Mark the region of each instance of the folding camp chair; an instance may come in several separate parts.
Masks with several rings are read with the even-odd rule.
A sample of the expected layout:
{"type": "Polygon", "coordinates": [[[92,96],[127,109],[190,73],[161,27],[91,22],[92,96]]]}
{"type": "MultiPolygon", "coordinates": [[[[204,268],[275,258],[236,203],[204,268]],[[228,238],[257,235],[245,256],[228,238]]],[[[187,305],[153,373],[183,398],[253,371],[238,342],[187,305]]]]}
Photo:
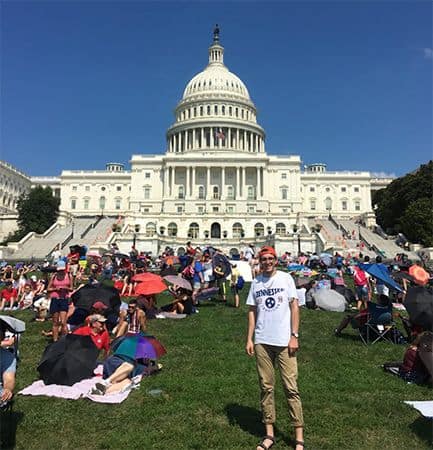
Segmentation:
{"type": "Polygon", "coordinates": [[[390,341],[388,342],[396,343],[396,325],[392,318],[392,304],[385,306],[381,306],[371,302],[368,302],[368,312],[367,321],[364,325],[360,327],[359,331],[361,339],[365,345],[373,344],[381,340],[390,341]]]}

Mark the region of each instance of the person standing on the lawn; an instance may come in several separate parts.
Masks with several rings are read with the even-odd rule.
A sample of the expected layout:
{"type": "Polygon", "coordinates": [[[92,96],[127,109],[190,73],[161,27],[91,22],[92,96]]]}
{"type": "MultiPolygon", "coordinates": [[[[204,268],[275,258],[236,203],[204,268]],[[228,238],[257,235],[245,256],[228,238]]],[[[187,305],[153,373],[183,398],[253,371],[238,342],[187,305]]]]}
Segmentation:
{"type": "Polygon", "coordinates": [[[294,426],[296,443],[295,450],[304,449],[303,432],[304,423],[301,401],[297,386],[297,366],[296,353],[299,348],[299,308],[295,284],[290,274],[276,270],[277,256],[274,248],[265,245],[259,252],[259,257],[261,272],[252,282],[247,300],[249,307],[246,352],[249,356],[255,355],[261,393],[261,406],[266,435],[258,445],[256,450],[266,450],[271,448],[275,442],[274,432],[275,412],[274,392],[275,380],[274,363],[277,362],[289,408],[292,425],[294,426]]]}

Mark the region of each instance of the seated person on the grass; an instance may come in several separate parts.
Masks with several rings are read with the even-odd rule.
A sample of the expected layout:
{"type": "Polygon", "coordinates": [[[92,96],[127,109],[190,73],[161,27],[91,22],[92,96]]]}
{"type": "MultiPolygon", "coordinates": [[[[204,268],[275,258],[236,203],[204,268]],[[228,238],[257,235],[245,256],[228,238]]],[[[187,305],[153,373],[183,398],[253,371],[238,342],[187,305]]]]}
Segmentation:
{"type": "Polygon", "coordinates": [[[128,307],[126,311],[120,311],[119,316],[119,322],[117,326],[117,330],[116,337],[122,336],[128,333],[133,334],[139,333],[141,331],[146,332],[146,317],[144,312],[138,306],[136,298],[129,301],[128,307]]]}
{"type": "MultiPolygon", "coordinates": [[[[16,361],[15,354],[7,349],[11,344],[11,339],[5,339],[5,331],[0,327],[0,407],[4,407],[12,398],[15,385],[16,361]]],[[[13,339],[12,344],[13,346],[13,339]]]]}
{"type": "Polygon", "coordinates": [[[189,315],[193,313],[193,303],[190,291],[179,287],[174,285],[169,288],[170,293],[174,296],[174,301],[166,305],[161,308],[162,311],[175,313],[180,314],[185,314],[189,315]]]}
{"type": "Polygon", "coordinates": [[[13,285],[11,281],[7,281],[5,288],[1,291],[0,296],[0,311],[4,309],[6,305],[11,309],[16,305],[17,299],[17,289],[13,287],[13,285]]]}
{"type": "Polygon", "coordinates": [[[139,295],[137,298],[137,303],[140,309],[141,308],[145,313],[146,319],[155,319],[159,311],[156,305],[156,299],[155,295],[139,295]]]}
{"type": "Polygon", "coordinates": [[[104,357],[108,356],[109,351],[110,347],[110,338],[108,332],[105,327],[105,323],[107,319],[103,316],[99,314],[94,314],[90,316],[89,315],[88,320],[89,324],[78,328],[73,332],[73,334],[85,336],[90,336],[96,347],[100,350],[104,350],[104,357]]]}
{"type": "Polygon", "coordinates": [[[391,322],[392,318],[392,304],[388,296],[381,294],[378,299],[378,304],[368,302],[367,308],[357,313],[348,315],[344,318],[334,332],[336,336],[340,336],[342,331],[351,323],[353,328],[357,328],[360,329],[368,320],[369,314],[374,324],[387,324],[391,322]]]}

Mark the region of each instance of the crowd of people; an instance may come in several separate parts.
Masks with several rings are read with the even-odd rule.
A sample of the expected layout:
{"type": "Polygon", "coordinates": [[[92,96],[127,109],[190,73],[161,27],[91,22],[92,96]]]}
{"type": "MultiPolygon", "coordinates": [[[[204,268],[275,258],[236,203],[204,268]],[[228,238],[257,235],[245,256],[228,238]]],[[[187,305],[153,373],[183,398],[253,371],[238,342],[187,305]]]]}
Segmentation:
{"type": "MultiPolygon", "coordinates": [[[[220,249],[193,247],[189,241],[184,254],[178,255],[168,246],[157,258],[133,248],[125,255],[114,245],[103,255],[89,254],[79,246],[72,246],[65,257],[57,248],[50,259],[39,266],[18,264],[14,267],[6,263],[0,264],[0,311],[33,309],[35,322],[51,320],[51,330],[41,330],[54,344],[65,335],[89,336],[104,360],[104,377],[93,389],[92,394],[104,395],[130,388],[135,375],[157,371],[160,367],[156,361],[148,358],[133,358],[111,353],[113,343],[130,336],[139,335],[146,336],[148,320],[172,315],[187,316],[197,312],[201,301],[212,298],[239,308],[241,291],[245,281],[238,266],[248,267],[248,278],[252,280],[247,301],[249,308],[246,353],[256,357],[262,398],[262,408],[266,434],[257,449],[269,449],[275,441],[273,426],[275,418],[273,365],[277,364],[282,375],[298,448],[303,448],[303,426],[302,407],[296,383],[297,373],[295,354],[298,348],[299,326],[299,307],[314,309],[324,308],[319,300],[324,291],[334,291],[339,294],[348,313],[336,327],[334,333],[338,338],[349,324],[361,331],[372,316],[376,325],[390,325],[396,317],[392,304],[403,305],[410,285],[425,285],[431,282],[431,273],[401,255],[385,262],[380,255],[373,261],[361,254],[355,255],[300,253],[294,257],[289,251],[278,256],[274,248],[267,246],[257,250],[253,245],[246,245],[238,255],[225,255],[220,249]],[[77,306],[76,298],[91,288],[103,287],[111,283],[121,300],[114,309],[102,299],[95,298],[87,309],[77,306]],[[179,281],[166,284],[171,300],[162,306],[158,305],[157,294],[166,288],[142,293],[147,273],[179,281]],[[374,265],[386,278],[371,275],[368,268],[374,265]],[[354,288],[347,282],[351,277],[354,288]]],[[[399,372],[406,379],[421,380],[420,361],[415,357],[419,342],[426,330],[400,315],[411,345],[399,372]]],[[[2,384],[0,402],[9,402],[13,392],[16,361],[7,350],[14,347],[10,337],[1,329],[2,384]]]]}

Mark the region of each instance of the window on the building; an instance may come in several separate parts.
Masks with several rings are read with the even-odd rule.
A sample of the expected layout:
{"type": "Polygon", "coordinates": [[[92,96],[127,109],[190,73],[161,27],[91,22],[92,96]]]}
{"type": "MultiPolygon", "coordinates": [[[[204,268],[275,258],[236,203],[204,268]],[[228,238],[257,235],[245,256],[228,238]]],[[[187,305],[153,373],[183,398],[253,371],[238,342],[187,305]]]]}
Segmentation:
{"type": "Polygon", "coordinates": [[[361,204],[360,200],[354,200],[354,207],[356,211],[360,211],[361,209],[361,204]]]}
{"type": "Polygon", "coordinates": [[[219,207],[217,206],[213,206],[212,208],[212,212],[215,213],[219,212],[219,207]]]}
{"type": "Polygon", "coordinates": [[[189,237],[195,239],[199,237],[199,225],[196,223],[191,223],[189,227],[188,236],[189,237]]]}
{"type": "Polygon", "coordinates": [[[239,223],[234,223],[232,227],[233,238],[240,238],[243,231],[243,228],[241,224],[239,223]]]}
{"type": "Polygon", "coordinates": [[[106,205],[106,198],[103,196],[102,195],[99,199],[99,208],[102,210],[104,210],[106,205]]]}
{"type": "Polygon", "coordinates": [[[151,175],[150,172],[145,172],[145,178],[149,179],[151,175]]]}
{"type": "Polygon", "coordinates": [[[182,214],[184,211],[184,207],[182,206],[177,206],[177,212],[178,214],[182,214]]]}
{"type": "Polygon", "coordinates": [[[315,192],[315,187],[314,186],[310,186],[309,191],[311,192],[315,192]]]}
{"type": "Polygon", "coordinates": [[[346,190],[346,187],[341,187],[341,192],[346,192],[347,188],[346,190]]]}
{"type": "Polygon", "coordinates": [[[105,185],[104,187],[103,185],[101,188],[101,191],[105,191],[106,189],[105,185]]]}
{"type": "Polygon", "coordinates": [[[150,199],[151,188],[149,187],[144,187],[144,192],[143,190],[144,195],[144,199],[150,199]]]}
{"type": "Polygon", "coordinates": [[[182,185],[178,187],[178,198],[180,199],[184,199],[184,186],[182,185]]]}
{"type": "Polygon", "coordinates": [[[286,227],[284,223],[277,223],[276,226],[276,234],[280,236],[284,236],[286,233],[286,227]]]}
{"type": "Polygon", "coordinates": [[[247,193],[247,199],[250,200],[255,200],[255,187],[253,186],[248,186],[247,193]]]}
{"type": "Polygon", "coordinates": [[[264,227],[262,223],[256,223],[254,227],[255,237],[264,236],[264,227]]]}
{"type": "Polygon", "coordinates": [[[288,189],[286,188],[282,188],[281,191],[281,195],[283,200],[287,200],[288,196],[288,189]]]}
{"type": "Polygon", "coordinates": [[[116,189],[117,191],[121,191],[122,187],[121,186],[117,186],[116,189]]]}
{"type": "Polygon", "coordinates": [[[87,210],[89,209],[89,200],[91,199],[87,198],[84,198],[84,209],[87,210]]]}
{"type": "Polygon", "coordinates": [[[232,214],[234,213],[234,206],[230,205],[228,205],[227,208],[227,213],[232,214]]]}
{"type": "Polygon", "coordinates": [[[234,187],[232,185],[228,185],[230,186],[227,186],[227,199],[231,200],[234,199],[234,187]]]}
{"type": "Polygon", "coordinates": [[[354,187],[354,192],[359,192],[359,187],[354,187]]]}
{"type": "Polygon", "coordinates": [[[310,199],[310,210],[316,210],[316,201],[312,199],[311,201],[310,199]]]}
{"type": "Polygon", "coordinates": [[[218,107],[216,104],[214,107],[214,114],[217,115],[218,113],[218,107]]]}
{"type": "Polygon", "coordinates": [[[283,179],[287,179],[287,173],[281,173],[281,178],[283,179]]]}
{"type": "Polygon", "coordinates": [[[76,199],[71,199],[71,209],[75,210],[76,208],[76,199]]]}
{"type": "Polygon", "coordinates": [[[178,230],[177,224],[172,222],[170,222],[167,228],[168,236],[173,237],[177,236],[178,230]]]}
{"type": "Polygon", "coordinates": [[[327,211],[331,211],[332,209],[332,199],[328,197],[328,198],[325,199],[325,208],[327,211]]]}
{"type": "Polygon", "coordinates": [[[115,201],[115,208],[116,210],[120,210],[121,208],[121,200],[120,198],[116,198],[115,201]]]}
{"type": "Polygon", "coordinates": [[[347,202],[346,200],[342,200],[341,204],[342,206],[342,210],[347,210],[347,202]]]}
{"type": "Polygon", "coordinates": [[[198,191],[198,198],[201,199],[205,199],[205,191],[204,186],[199,186],[198,191]]]}
{"type": "Polygon", "coordinates": [[[72,191],[77,191],[77,186],[73,185],[75,186],[72,186],[72,191]]]}
{"type": "Polygon", "coordinates": [[[151,222],[146,224],[145,232],[147,237],[150,237],[156,234],[156,227],[155,223],[151,222]]]}
{"type": "Polygon", "coordinates": [[[197,210],[199,214],[203,214],[205,209],[204,210],[204,206],[198,206],[198,209],[197,210]]]}
{"type": "Polygon", "coordinates": [[[213,189],[213,198],[214,200],[218,200],[220,199],[219,190],[218,186],[214,186],[213,189]]]}

